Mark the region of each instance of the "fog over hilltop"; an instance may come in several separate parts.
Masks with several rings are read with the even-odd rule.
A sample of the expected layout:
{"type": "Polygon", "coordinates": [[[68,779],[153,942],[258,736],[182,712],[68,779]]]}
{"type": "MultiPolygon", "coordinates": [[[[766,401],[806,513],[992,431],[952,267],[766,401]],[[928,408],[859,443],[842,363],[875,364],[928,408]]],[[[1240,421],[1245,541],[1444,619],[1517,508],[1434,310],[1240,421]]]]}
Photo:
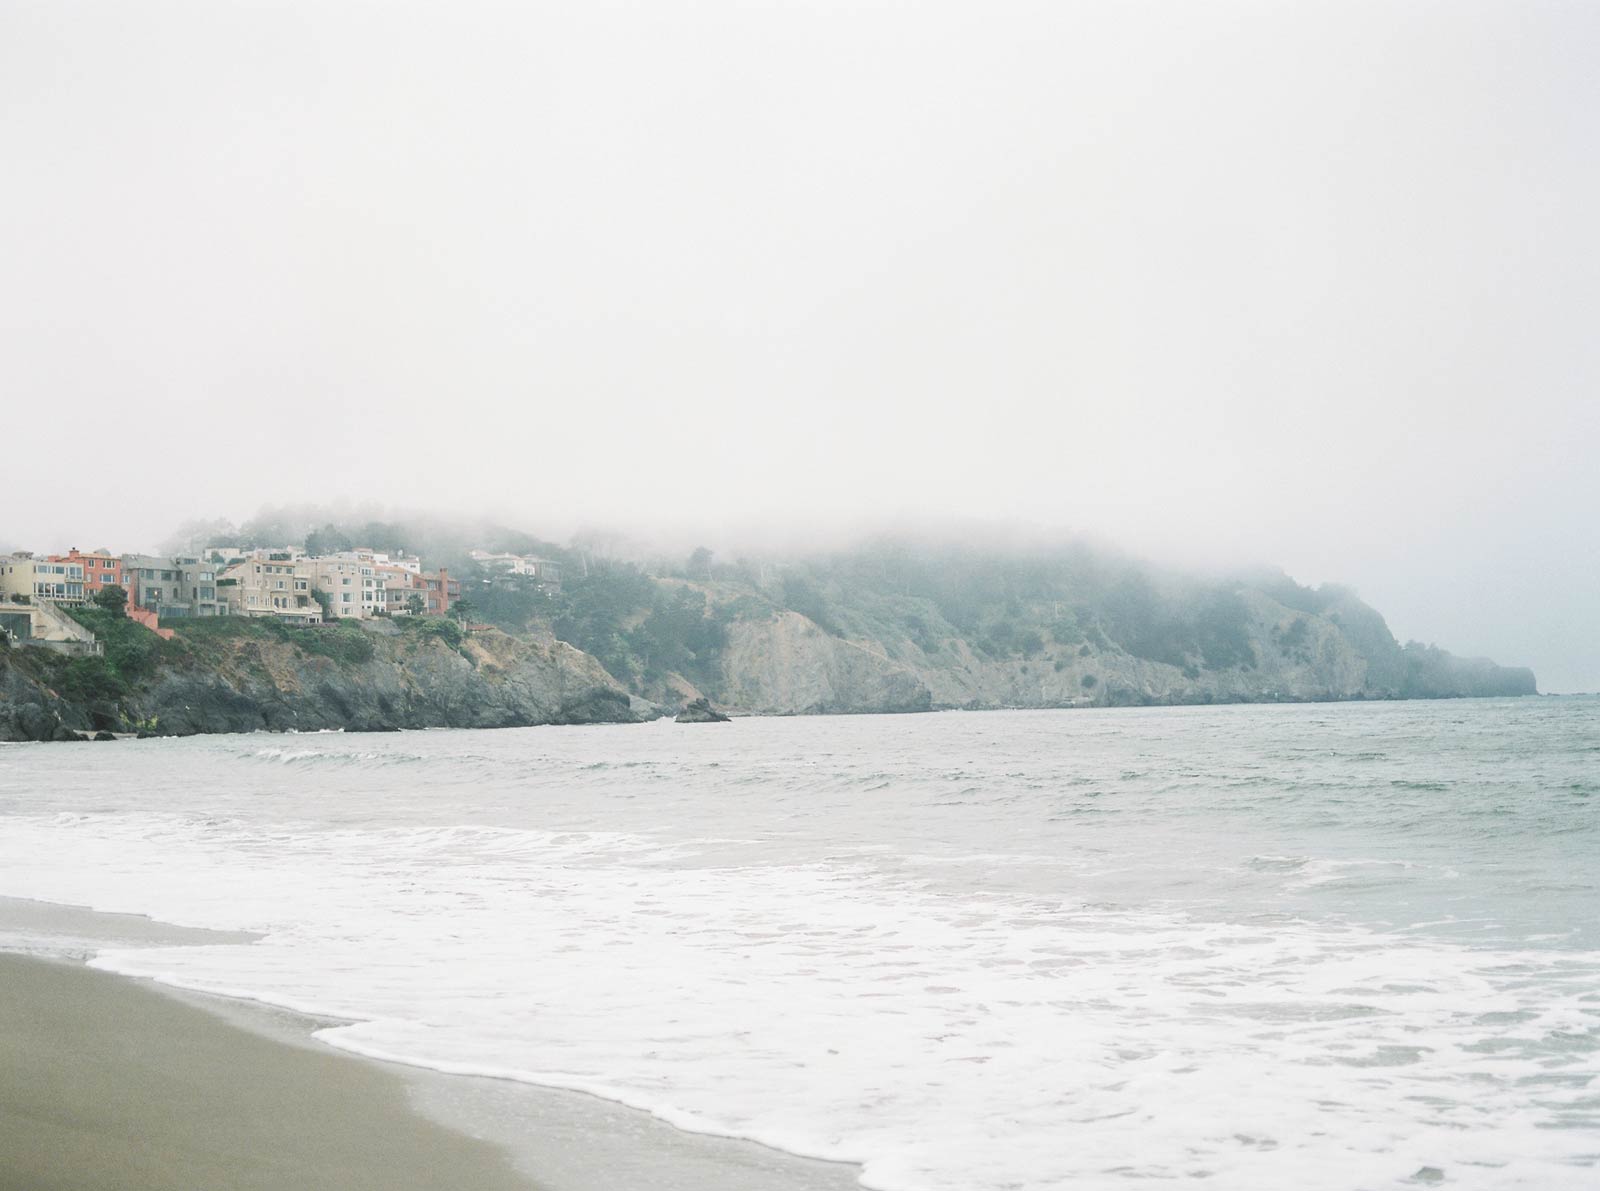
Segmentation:
{"type": "Polygon", "coordinates": [[[0,6],[0,271],[0,390],[12,415],[0,548],[150,548],[182,521],[295,504],[484,515],[558,542],[597,526],[674,549],[820,548],[891,528],[1008,525],[1086,534],[1184,569],[1280,566],[1302,583],[1345,582],[1385,614],[1395,634],[1535,668],[1543,690],[1600,689],[1600,511],[1596,231],[1596,8],[1548,2],[1425,4],[1071,3],[500,5],[87,3],[0,6]]]}

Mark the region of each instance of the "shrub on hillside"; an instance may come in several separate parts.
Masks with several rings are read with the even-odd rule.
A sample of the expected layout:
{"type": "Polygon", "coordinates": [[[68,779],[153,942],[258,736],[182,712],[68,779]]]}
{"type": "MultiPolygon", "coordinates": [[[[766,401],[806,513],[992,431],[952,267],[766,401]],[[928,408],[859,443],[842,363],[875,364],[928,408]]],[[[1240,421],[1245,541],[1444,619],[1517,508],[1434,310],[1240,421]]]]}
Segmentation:
{"type": "Polygon", "coordinates": [[[784,576],[782,586],[782,598],[787,607],[810,620],[830,636],[843,637],[844,633],[835,621],[834,614],[828,599],[821,589],[806,576],[791,573],[784,576]]]}
{"type": "MultiPolygon", "coordinates": [[[[424,637],[431,637],[441,639],[453,649],[459,649],[465,637],[465,633],[460,623],[454,620],[435,617],[412,617],[406,619],[406,628],[424,637]]],[[[368,641],[369,658],[371,646],[368,641]]]]}
{"type": "Polygon", "coordinates": [[[339,622],[332,628],[303,630],[295,635],[295,643],[305,653],[329,658],[342,664],[360,664],[371,660],[374,655],[374,646],[371,638],[354,620],[339,622]]]}
{"type": "Polygon", "coordinates": [[[75,658],[66,665],[61,682],[62,693],[72,699],[85,702],[118,699],[127,693],[126,685],[118,678],[105,658],[97,656],[75,658]]]}
{"type": "Polygon", "coordinates": [[[124,617],[129,600],[127,591],[121,586],[113,584],[101,588],[93,597],[93,603],[113,616],[124,617]]]}

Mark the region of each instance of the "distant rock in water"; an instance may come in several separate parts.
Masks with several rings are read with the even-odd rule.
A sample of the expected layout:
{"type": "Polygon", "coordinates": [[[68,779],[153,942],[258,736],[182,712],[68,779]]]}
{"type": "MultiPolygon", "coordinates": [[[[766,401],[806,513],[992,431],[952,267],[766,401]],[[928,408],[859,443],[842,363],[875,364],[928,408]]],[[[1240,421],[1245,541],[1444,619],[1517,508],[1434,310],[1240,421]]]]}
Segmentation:
{"type": "Polygon", "coordinates": [[[692,701],[676,717],[677,723],[705,723],[730,722],[730,717],[715,710],[710,704],[708,698],[702,697],[692,701]]]}
{"type": "Polygon", "coordinates": [[[629,712],[638,722],[646,722],[668,717],[672,715],[670,708],[664,707],[652,701],[636,695],[629,695],[629,712]]]}

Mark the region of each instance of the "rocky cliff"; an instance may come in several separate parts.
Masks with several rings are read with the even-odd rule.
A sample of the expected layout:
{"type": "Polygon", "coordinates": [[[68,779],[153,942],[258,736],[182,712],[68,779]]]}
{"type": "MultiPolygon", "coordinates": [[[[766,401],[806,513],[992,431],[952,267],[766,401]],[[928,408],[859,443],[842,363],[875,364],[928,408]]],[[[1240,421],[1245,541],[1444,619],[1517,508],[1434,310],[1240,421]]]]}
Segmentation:
{"type": "Polygon", "coordinates": [[[1537,693],[1533,673],[1396,640],[1381,615],[1345,588],[1304,588],[1279,573],[1213,578],[1179,575],[1079,544],[1044,550],[886,544],[801,560],[715,564],[699,550],[685,569],[595,562],[559,592],[469,573],[476,612],[502,626],[465,635],[455,622],[409,617],[298,630],[239,617],[180,623],[170,643],[100,609],[73,613],[105,639],[106,657],[68,661],[33,647],[0,652],[0,739],[46,739],[95,730],[176,732],[500,726],[630,720],[672,710],[702,696],[733,713],[767,715],[918,711],[939,708],[1057,707],[1527,695],[1537,693]]]}
{"type": "Polygon", "coordinates": [[[66,660],[37,648],[16,647],[0,653],[0,740],[71,739],[73,734],[105,730],[165,734],[332,729],[364,731],[433,727],[488,727],[632,721],[628,695],[593,658],[561,642],[519,640],[492,629],[465,637],[403,630],[383,620],[363,630],[348,627],[271,632],[250,623],[165,644],[154,661],[129,668],[133,677],[119,677],[100,659],[66,660]]]}
{"type": "Polygon", "coordinates": [[[1302,587],[1277,571],[1213,578],[1167,572],[1125,557],[1075,544],[1053,549],[920,546],[891,541],[839,555],[757,564],[710,565],[702,553],[682,572],[598,567],[568,594],[551,628],[596,654],[614,676],[640,694],[665,704],[700,695],[741,714],[896,711],[942,708],[1043,707],[1521,695],[1537,693],[1532,672],[1453,656],[1432,646],[1398,643],[1380,614],[1344,587],[1302,587]]]}
{"type": "Polygon", "coordinates": [[[775,715],[929,710],[935,702],[925,675],[889,657],[880,643],[869,640],[852,641],[833,636],[799,613],[784,609],[760,620],[739,620],[730,625],[714,690],[717,703],[742,714],[775,715]]]}
{"type": "Polygon", "coordinates": [[[1524,695],[1537,693],[1533,672],[1477,659],[1458,659],[1432,647],[1398,645],[1376,612],[1345,594],[1317,614],[1286,607],[1260,591],[1245,590],[1237,596],[1244,610],[1237,657],[1228,665],[1207,666],[1204,656],[1167,660],[1139,656],[1104,636],[1040,633],[1015,652],[986,648],[955,632],[945,637],[884,631],[859,640],[829,633],[795,611],[730,624],[717,680],[703,684],[709,694],[734,712],[749,714],[925,710],[931,708],[1050,707],[1524,695]]]}

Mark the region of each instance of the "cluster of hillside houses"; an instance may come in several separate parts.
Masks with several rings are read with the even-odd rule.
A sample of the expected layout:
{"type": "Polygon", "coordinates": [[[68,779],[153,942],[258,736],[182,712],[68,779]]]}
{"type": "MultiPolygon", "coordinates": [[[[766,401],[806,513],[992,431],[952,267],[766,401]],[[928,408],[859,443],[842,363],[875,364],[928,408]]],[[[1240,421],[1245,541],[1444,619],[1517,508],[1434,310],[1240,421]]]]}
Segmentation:
{"type": "MultiPolygon", "coordinates": [[[[359,619],[377,616],[447,615],[461,597],[461,584],[444,569],[426,573],[417,557],[362,548],[315,556],[294,548],[247,548],[219,544],[191,556],[164,556],[71,550],[67,553],[37,557],[26,552],[0,556],[0,618],[0,628],[16,638],[46,638],[65,630],[47,610],[20,615],[22,609],[87,603],[107,587],[118,586],[128,594],[128,615],[156,630],[161,621],[194,617],[237,616],[269,617],[290,625],[317,625],[328,619],[359,619]]],[[[472,557],[489,575],[519,576],[551,591],[560,588],[560,565],[542,559],[474,551],[472,557]]]]}

